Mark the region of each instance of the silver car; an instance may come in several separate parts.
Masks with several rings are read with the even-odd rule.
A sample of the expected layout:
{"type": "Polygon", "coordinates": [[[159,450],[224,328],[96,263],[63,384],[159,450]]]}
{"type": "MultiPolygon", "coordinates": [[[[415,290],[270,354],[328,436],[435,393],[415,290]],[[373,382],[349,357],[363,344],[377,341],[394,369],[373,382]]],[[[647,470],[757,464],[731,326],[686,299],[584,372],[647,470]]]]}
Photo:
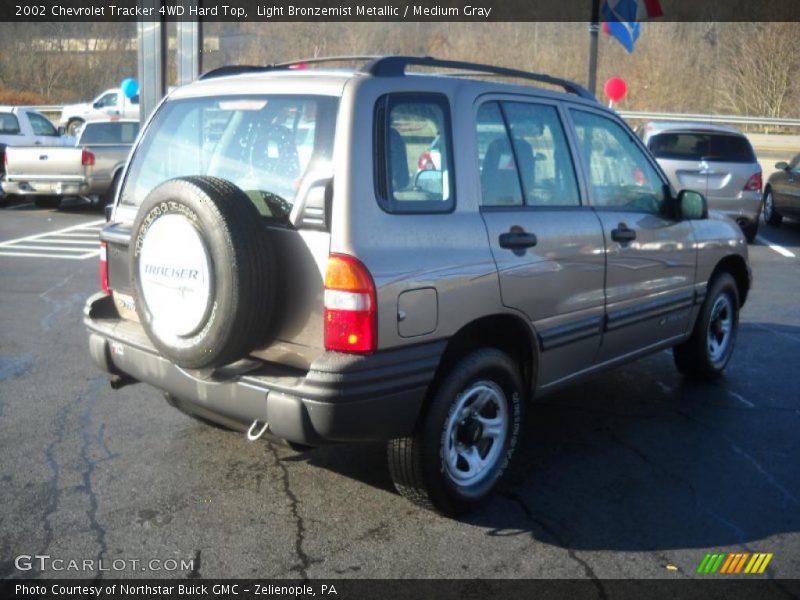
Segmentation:
{"type": "Polygon", "coordinates": [[[596,373],[671,347],[679,371],[707,381],[721,376],[733,353],[740,311],[751,285],[746,241],[734,221],[708,213],[703,195],[689,190],[672,195],[665,174],[630,128],[577,84],[543,75],[478,64],[392,55],[368,60],[355,70],[292,69],[290,64],[254,69],[225,68],[172,92],[151,117],[132,151],[108,226],[102,230],[101,292],[89,298],[85,311],[91,357],[110,376],[113,388],[143,381],[164,391],[173,407],[244,432],[251,441],[266,435],[306,446],[374,440],[387,442],[389,469],[399,492],[412,501],[453,515],[471,510],[485,500],[503,479],[525,433],[524,414],[530,400],[596,373]],[[439,169],[419,169],[418,158],[438,137],[439,169]],[[462,77],[464,71],[517,78],[528,86],[462,77]],[[538,82],[562,86],[566,94],[535,87],[538,82]],[[412,72],[419,66],[440,70],[438,74],[412,72]]]}
{"type": "Polygon", "coordinates": [[[757,235],[762,196],[762,171],[749,140],[737,129],[731,127],[694,123],[666,122],[651,122],[638,129],[640,136],[666,173],[675,190],[688,189],[699,191],[706,196],[710,208],[719,211],[735,220],[741,227],[748,241],[752,242],[757,235]]]}

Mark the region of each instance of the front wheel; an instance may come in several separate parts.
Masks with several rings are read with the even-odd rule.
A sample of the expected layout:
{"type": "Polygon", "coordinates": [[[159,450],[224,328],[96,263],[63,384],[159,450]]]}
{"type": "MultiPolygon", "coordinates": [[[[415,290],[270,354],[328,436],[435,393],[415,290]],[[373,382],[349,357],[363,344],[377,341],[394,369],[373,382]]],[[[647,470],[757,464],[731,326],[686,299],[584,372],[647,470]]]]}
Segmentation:
{"type": "Polygon", "coordinates": [[[525,387],[517,365],[507,354],[495,348],[485,348],[471,353],[457,363],[437,388],[429,407],[412,436],[391,440],[388,445],[389,468],[396,488],[401,495],[417,504],[450,515],[465,514],[480,506],[493,492],[505,474],[519,444],[524,411],[525,387]]]}
{"type": "Polygon", "coordinates": [[[776,211],[774,203],[774,197],[772,191],[768,190],[764,197],[763,216],[764,222],[772,226],[780,226],[783,217],[776,211]]]}
{"type": "Polygon", "coordinates": [[[675,363],[679,371],[690,378],[709,381],[716,379],[722,374],[732,355],[738,330],[739,312],[739,300],[738,289],[732,276],[728,273],[721,273],[711,282],[691,337],[685,342],[674,347],[673,352],[675,363]]]}

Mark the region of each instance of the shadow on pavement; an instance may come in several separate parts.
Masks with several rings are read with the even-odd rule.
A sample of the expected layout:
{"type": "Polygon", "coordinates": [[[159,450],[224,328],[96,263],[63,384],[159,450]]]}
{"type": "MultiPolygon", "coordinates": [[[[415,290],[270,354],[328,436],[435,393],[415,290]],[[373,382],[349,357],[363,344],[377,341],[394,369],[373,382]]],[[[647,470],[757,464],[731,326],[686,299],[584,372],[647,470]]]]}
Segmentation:
{"type": "MultiPolygon", "coordinates": [[[[490,536],[529,535],[542,542],[583,550],[644,550],[750,544],[757,550],[759,541],[773,534],[800,531],[800,435],[800,395],[793,383],[781,375],[795,371],[800,347],[800,328],[764,323],[742,323],[737,350],[725,376],[713,385],[685,381],[673,367],[671,353],[664,352],[591,379],[569,389],[535,401],[529,408],[525,442],[509,483],[488,506],[466,520],[485,529],[490,536]]],[[[382,445],[320,448],[285,460],[302,460],[382,489],[391,489],[382,445]]]]}

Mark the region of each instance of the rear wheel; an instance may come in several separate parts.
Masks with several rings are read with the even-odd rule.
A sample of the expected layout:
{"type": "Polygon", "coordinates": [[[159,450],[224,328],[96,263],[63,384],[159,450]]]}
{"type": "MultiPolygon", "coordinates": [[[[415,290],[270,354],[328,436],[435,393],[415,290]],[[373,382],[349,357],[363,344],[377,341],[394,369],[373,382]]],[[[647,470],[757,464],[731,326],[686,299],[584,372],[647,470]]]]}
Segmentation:
{"type": "Polygon", "coordinates": [[[84,123],[84,119],[70,119],[67,124],[65,128],[65,134],[68,136],[74,137],[77,135],[77,131],[84,123]]]}
{"type": "Polygon", "coordinates": [[[738,330],[739,308],[739,299],[737,286],[732,276],[728,272],[723,272],[714,278],[710,285],[692,334],[686,342],[674,347],[673,351],[675,363],[679,371],[688,377],[708,381],[718,378],[722,374],[732,355],[738,330]]]}
{"type": "Polygon", "coordinates": [[[772,191],[768,190],[765,195],[763,209],[763,218],[765,223],[774,226],[780,226],[783,217],[776,211],[774,203],[774,197],[772,191]]]}
{"type": "Polygon", "coordinates": [[[758,220],[756,220],[746,224],[742,226],[742,230],[748,243],[753,243],[757,235],[759,225],[758,220]]]}
{"type": "Polygon", "coordinates": [[[485,348],[469,354],[455,365],[439,386],[426,413],[412,436],[391,440],[388,445],[389,468],[396,488],[401,495],[419,505],[453,515],[464,514],[477,508],[490,496],[504,476],[519,444],[524,409],[525,387],[517,365],[508,355],[494,348],[485,348]]]}

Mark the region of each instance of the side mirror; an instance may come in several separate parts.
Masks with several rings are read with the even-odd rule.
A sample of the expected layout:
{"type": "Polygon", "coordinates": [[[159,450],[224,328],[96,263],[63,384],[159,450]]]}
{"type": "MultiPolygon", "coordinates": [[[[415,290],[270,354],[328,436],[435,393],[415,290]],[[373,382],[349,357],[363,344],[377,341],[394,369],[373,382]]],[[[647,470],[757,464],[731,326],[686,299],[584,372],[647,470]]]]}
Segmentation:
{"type": "Polygon", "coordinates": [[[417,173],[414,184],[415,189],[431,194],[440,195],[443,193],[443,172],[440,170],[422,170],[417,173]]]}
{"type": "Polygon", "coordinates": [[[788,170],[789,166],[787,162],[783,161],[782,161],[775,163],[775,168],[778,170],[788,170]]]}
{"type": "Polygon", "coordinates": [[[708,208],[707,201],[703,194],[692,190],[682,190],[678,195],[677,199],[681,217],[687,220],[696,220],[708,218],[708,208]]]}
{"type": "Polygon", "coordinates": [[[92,105],[94,109],[99,109],[103,107],[102,103],[99,101],[95,102],[92,105]]]}

